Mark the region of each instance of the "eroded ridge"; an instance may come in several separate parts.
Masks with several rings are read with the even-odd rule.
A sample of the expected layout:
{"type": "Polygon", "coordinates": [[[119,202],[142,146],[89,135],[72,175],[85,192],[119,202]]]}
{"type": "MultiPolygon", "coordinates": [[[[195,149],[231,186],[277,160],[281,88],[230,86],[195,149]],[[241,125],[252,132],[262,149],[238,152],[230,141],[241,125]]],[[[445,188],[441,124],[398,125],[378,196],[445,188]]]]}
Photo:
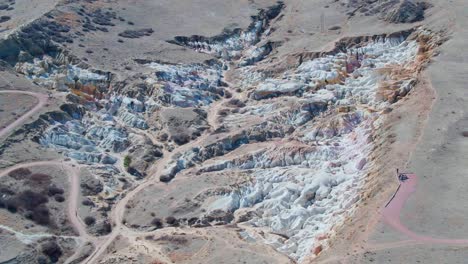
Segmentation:
{"type": "Polygon", "coordinates": [[[238,186],[216,192],[204,191],[204,195],[196,195],[197,205],[207,212],[200,214],[200,224],[212,214],[219,211],[233,213],[237,222],[242,222],[247,229],[244,235],[250,239],[261,239],[298,260],[309,254],[310,250],[323,244],[322,240],[332,235],[334,229],[348,216],[352,214],[368,167],[373,164],[367,159],[373,147],[373,132],[382,122],[380,115],[390,105],[406,95],[414,85],[424,56],[416,35],[426,36],[427,32],[418,31],[409,37],[401,35],[377,38],[341,52],[302,62],[298,67],[273,77],[248,80],[249,84],[242,87],[249,99],[242,101],[242,109],[234,111],[228,108],[227,113],[219,118],[226,132],[220,132],[218,141],[196,147],[182,154],[169,165],[162,176],[170,178],[186,168],[195,167],[195,174],[227,172],[239,175],[248,175],[248,180],[238,186]],[[258,237],[258,232],[268,226],[269,234],[258,237]]]}

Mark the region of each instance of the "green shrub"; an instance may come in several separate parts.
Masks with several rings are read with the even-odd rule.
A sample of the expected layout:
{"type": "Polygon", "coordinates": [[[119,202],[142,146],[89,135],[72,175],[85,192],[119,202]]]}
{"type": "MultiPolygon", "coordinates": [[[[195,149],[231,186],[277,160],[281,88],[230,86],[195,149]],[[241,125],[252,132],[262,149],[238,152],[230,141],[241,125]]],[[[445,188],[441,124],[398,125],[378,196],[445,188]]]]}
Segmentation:
{"type": "Polygon", "coordinates": [[[123,164],[124,162],[124,167],[127,168],[130,166],[131,162],[131,158],[130,156],[126,156],[125,155],[124,160],[123,164]]]}

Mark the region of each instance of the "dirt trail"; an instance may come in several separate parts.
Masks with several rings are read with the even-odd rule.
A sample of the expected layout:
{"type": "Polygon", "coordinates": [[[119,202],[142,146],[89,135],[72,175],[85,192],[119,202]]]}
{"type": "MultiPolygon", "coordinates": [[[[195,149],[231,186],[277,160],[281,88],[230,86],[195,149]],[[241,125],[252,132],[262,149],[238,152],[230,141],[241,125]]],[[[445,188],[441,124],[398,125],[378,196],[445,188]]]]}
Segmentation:
{"type": "Polygon", "coordinates": [[[38,100],[38,104],[31,109],[13,122],[4,128],[0,130],[0,138],[4,137],[5,136],[11,132],[14,128],[20,125],[28,118],[38,112],[38,110],[42,108],[47,102],[47,95],[33,92],[16,90],[1,90],[0,93],[6,93],[21,94],[30,95],[36,97],[38,100]]]}
{"type": "Polygon", "coordinates": [[[112,232],[103,243],[96,247],[96,251],[85,260],[84,263],[95,263],[107,248],[118,235],[134,233],[123,225],[122,221],[123,219],[127,203],[138,193],[147,187],[156,184],[165,184],[160,182],[159,177],[167,164],[171,161],[176,154],[186,151],[193,147],[198,146],[209,134],[205,134],[193,141],[179,147],[170,152],[166,150],[163,151],[163,158],[157,161],[154,167],[149,170],[155,173],[153,173],[142,183],[125,195],[125,197],[118,202],[111,212],[111,218],[114,225],[112,232]]]}
{"type": "MultiPolygon", "coordinates": [[[[79,180],[79,176],[80,170],[78,165],[73,163],[66,163],[62,161],[53,160],[51,161],[42,161],[22,163],[10,167],[0,172],[0,177],[6,176],[10,172],[16,169],[26,167],[45,166],[43,165],[56,166],[60,166],[63,170],[68,172],[70,184],[70,187],[68,201],[68,211],[67,209],[68,218],[76,232],[78,233],[78,236],[59,236],[66,238],[78,238],[83,242],[92,242],[97,245],[99,238],[94,237],[89,235],[86,230],[86,226],[82,220],[78,215],[79,180]]],[[[52,237],[56,235],[42,234],[24,234],[20,232],[10,230],[9,228],[0,226],[0,227],[13,232],[23,241],[27,241],[34,238],[48,237],[52,237]]],[[[66,260],[66,263],[74,259],[79,253],[79,249],[73,255],[66,260]]]]}
{"type": "Polygon", "coordinates": [[[74,164],[68,164],[61,161],[40,161],[36,162],[31,162],[18,164],[8,168],[4,170],[0,173],[0,177],[6,176],[10,172],[16,169],[26,167],[42,166],[46,165],[55,166],[60,166],[64,170],[69,172],[70,185],[70,189],[68,201],[68,211],[69,219],[79,236],[85,239],[89,239],[86,229],[84,224],[77,214],[77,202],[79,190],[79,168],[74,164]]]}
{"type": "Polygon", "coordinates": [[[400,186],[388,204],[383,208],[379,214],[384,222],[400,233],[408,237],[410,239],[384,243],[374,243],[370,244],[366,243],[360,247],[355,249],[352,255],[344,257],[339,257],[339,256],[326,259],[320,263],[347,263],[350,257],[361,255],[369,251],[378,251],[414,245],[431,244],[460,245],[468,246],[468,239],[459,239],[437,238],[418,234],[410,230],[405,224],[401,222],[400,216],[405,204],[408,199],[416,190],[418,178],[416,174],[404,173],[399,175],[400,186]]]}
{"type": "Polygon", "coordinates": [[[400,187],[396,194],[388,206],[384,208],[382,213],[384,221],[393,228],[401,233],[418,242],[425,243],[453,244],[468,244],[468,239],[455,239],[435,238],[427,236],[417,234],[409,229],[405,224],[401,222],[400,218],[401,212],[407,200],[410,196],[416,189],[417,183],[417,176],[414,174],[401,174],[400,181],[400,187]]]}

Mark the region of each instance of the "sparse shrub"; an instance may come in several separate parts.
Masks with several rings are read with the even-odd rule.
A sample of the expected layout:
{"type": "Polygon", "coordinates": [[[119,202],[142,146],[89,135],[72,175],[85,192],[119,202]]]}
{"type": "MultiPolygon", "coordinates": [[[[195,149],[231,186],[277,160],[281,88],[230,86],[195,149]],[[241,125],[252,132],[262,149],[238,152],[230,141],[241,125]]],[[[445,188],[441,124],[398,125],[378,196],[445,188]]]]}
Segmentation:
{"type": "Polygon", "coordinates": [[[104,235],[108,234],[112,231],[112,227],[110,223],[106,221],[107,222],[103,222],[100,227],[98,231],[100,234],[104,235]]]}
{"type": "Polygon", "coordinates": [[[38,256],[37,261],[38,264],[47,264],[48,262],[47,258],[46,257],[41,255],[42,256],[38,256]]]}
{"type": "Polygon", "coordinates": [[[123,164],[125,168],[128,168],[130,166],[131,162],[131,157],[127,155],[127,156],[124,157],[124,161],[123,164]]]}
{"type": "Polygon", "coordinates": [[[224,97],[227,98],[231,98],[232,97],[232,93],[226,90],[225,92],[224,90],[224,97]]]}
{"type": "Polygon", "coordinates": [[[98,179],[90,178],[92,179],[88,179],[80,184],[80,185],[82,189],[82,194],[85,196],[92,195],[96,195],[100,193],[103,189],[103,185],[99,179],[98,179]]]}
{"type": "Polygon", "coordinates": [[[18,206],[19,208],[17,201],[13,199],[8,199],[10,200],[7,200],[5,204],[5,208],[10,212],[12,213],[16,213],[18,210],[18,206]]]}
{"type": "Polygon", "coordinates": [[[12,190],[8,188],[10,187],[7,186],[4,186],[0,185],[0,196],[4,195],[11,196],[15,194],[16,193],[12,190]]]}
{"type": "Polygon", "coordinates": [[[168,225],[173,226],[178,226],[179,224],[179,222],[175,217],[171,216],[167,216],[165,220],[168,225]]]}
{"type": "Polygon", "coordinates": [[[24,213],[24,217],[31,220],[40,225],[50,225],[50,214],[48,208],[44,204],[48,202],[48,197],[40,193],[35,192],[31,190],[25,190],[19,194],[7,200],[4,204],[8,211],[15,213],[21,209],[24,213]]]}
{"type": "Polygon", "coordinates": [[[56,263],[62,255],[62,251],[59,245],[54,241],[49,241],[41,245],[41,250],[44,255],[48,256],[51,262],[56,263]]]}
{"type": "Polygon", "coordinates": [[[169,137],[167,133],[163,133],[159,136],[159,140],[164,142],[168,140],[169,137]]]}
{"type": "Polygon", "coordinates": [[[54,185],[48,187],[48,196],[53,196],[59,194],[61,195],[64,194],[64,190],[63,189],[58,187],[54,185]]]}
{"type": "Polygon", "coordinates": [[[185,237],[169,235],[164,235],[156,239],[156,241],[160,241],[169,242],[172,244],[181,246],[186,245],[189,241],[185,237]]]}
{"type": "Polygon", "coordinates": [[[65,197],[62,195],[58,194],[54,196],[54,198],[57,202],[61,203],[65,201],[65,197]]]}
{"type": "Polygon", "coordinates": [[[28,184],[35,186],[40,185],[49,185],[51,178],[49,175],[40,173],[35,173],[31,175],[28,180],[28,184]]]}
{"type": "Polygon", "coordinates": [[[49,210],[47,207],[43,206],[38,206],[40,207],[36,207],[32,212],[33,213],[32,217],[32,220],[36,223],[40,225],[46,226],[50,224],[51,221],[50,216],[49,210]]]}
{"type": "Polygon", "coordinates": [[[14,179],[18,180],[23,179],[30,175],[31,175],[31,171],[29,169],[25,168],[17,168],[19,169],[12,170],[12,171],[8,173],[8,176],[14,179]]]}
{"type": "Polygon", "coordinates": [[[158,229],[163,227],[163,223],[161,219],[159,218],[154,218],[151,223],[154,226],[158,229]]]}
{"type": "Polygon", "coordinates": [[[201,135],[200,131],[194,131],[192,135],[192,139],[194,139],[200,136],[201,136],[201,135]]]}
{"type": "Polygon", "coordinates": [[[94,225],[96,221],[94,217],[90,216],[88,216],[84,218],[84,221],[87,226],[94,225]]]}
{"type": "Polygon", "coordinates": [[[87,199],[86,199],[82,201],[82,205],[89,206],[94,206],[94,204],[91,200],[87,199]]]}
{"type": "Polygon", "coordinates": [[[142,28],[144,29],[132,30],[126,30],[118,34],[120,37],[129,38],[139,38],[145,36],[149,36],[154,32],[153,29],[149,28],[142,28]]]}
{"type": "Polygon", "coordinates": [[[48,198],[44,195],[30,190],[26,190],[22,192],[15,198],[15,199],[22,208],[24,208],[28,210],[32,210],[38,207],[38,206],[48,202],[48,198]]]}
{"type": "Polygon", "coordinates": [[[234,106],[239,107],[241,108],[245,106],[245,103],[241,101],[238,99],[234,99],[236,98],[229,100],[228,104],[234,106]]]}
{"type": "Polygon", "coordinates": [[[28,212],[25,212],[23,216],[27,219],[32,220],[33,218],[33,213],[30,211],[26,211],[28,212]]]}
{"type": "Polygon", "coordinates": [[[227,116],[229,112],[227,109],[222,109],[218,111],[218,115],[221,116],[227,116]]]}
{"type": "Polygon", "coordinates": [[[10,20],[12,18],[9,16],[0,16],[0,23],[2,23],[10,20]]]}
{"type": "Polygon", "coordinates": [[[188,218],[188,223],[190,226],[195,224],[198,220],[198,218],[197,217],[193,217],[189,219],[188,218]]]}
{"type": "Polygon", "coordinates": [[[176,135],[172,135],[171,138],[176,144],[181,145],[188,143],[190,140],[190,136],[186,134],[174,134],[176,135]]]}

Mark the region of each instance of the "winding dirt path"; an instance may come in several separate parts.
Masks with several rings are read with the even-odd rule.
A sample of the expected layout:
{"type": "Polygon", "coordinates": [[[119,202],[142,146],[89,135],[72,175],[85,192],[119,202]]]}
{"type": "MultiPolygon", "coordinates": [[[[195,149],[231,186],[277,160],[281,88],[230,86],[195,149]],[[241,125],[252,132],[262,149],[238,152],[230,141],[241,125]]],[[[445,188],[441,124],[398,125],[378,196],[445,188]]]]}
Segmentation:
{"type": "Polygon", "coordinates": [[[20,125],[28,118],[38,112],[38,110],[42,108],[47,102],[47,95],[39,93],[26,91],[14,90],[2,90],[1,89],[0,94],[23,94],[33,96],[38,99],[38,104],[35,106],[30,110],[4,128],[0,129],[0,138],[4,137],[5,136],[11,132],[14,128],[20,125]]]}
{"type": "MultiPolygon", "coordinates": [[[[78,236],[61,236],[59,237],[74,238],[78,238],[82,241],[81,246],[86,242],[90,242],[97,244],[99,238],[89,235],[86,230],[86,226],[82,220],[78,215],[79,182],[80,169],[78,165],[73,163],[67,163],[57,160],[52,161],[42,161],[22,163],[10,167],[0,172],[0,178],[7,175],[10,172],[19,168],[40,166],[44,166],[44,165],[61,167],[68,174],[70,183],[69,185],[68,206],[67,215],[68,213],[68,218],[75,231],[77,232],[78,236]]],[[[13,231],[20,239],[25,240],[33,238],[52,237],[56,235],[42,234],[24,234],[17,231],[13,231]]],[[[80,253],[78,249],[74,254],[65,261],[67,263],[75,258],[80,253]]],[[[0,226],[2,228],[11,231],[9,228],[0,226]]]]}
{"type": "Polygon", "coordinates": [[[320,263],[347,263],[350,257],[361,255],[369,251],[378,251],[415,245],[432,244],[459,245],[468,246],[468,239],[458,239],[438,238],[422,235],[412,231],[401,221],[401,212],[404,207],[406,202],[409,198],[416,190],[418,179],[417,175],[412,173],[402,173],[398,178],[400,186],[394,195],[385,207],[384,206],[377,216],[395,230],[409,238],[410,239],[384,243],[374,243],[370,244],[367,242],[355,248],[354,252],[352,254],[345,257],[339,256],[328,258],[320,263]]]}
{"type": "Polygon", "coordinates": [[[90,237],[86,231],[85,225],[82,220],[78,217],[77,210],[77,203],[79,191],[79,167],[75,164],[68,164],[61,161],[39,161],[37,162],[31,162],[18,164],[10,167],[0,172],[0,177],[6,176],[10,172],[14,170],[19,168],[41,166],[47,165],[52,166],[60,166],[64,170],[69,172],[70,188],[68,200],[68,208],[67,213],[70,221],[75,230],[79,235],[81,237],[89,241],[90,237]]]}
{"type": "Polygon", "coordinates": [[[383,220],[389,225],[396,230],[412,239],[413,241],[423,243],[430,243],[449,244],[453,245],[460,244],[468,244],[468,239],[454,239],[436,238],[428,236],[421,235],[416,233],[412,231],[403,223],[402,223],[400,218],[401,212],[407,200],[410,196],[416,189],[418,179],[416,174],[401,174],[400,179],[400,187],[396,194],[389,204],[384,208],[382,212],[383,220]]]}
{"type": "MultiPolygon", "coordinates": [[[[62,161],[40,161],[36,162],[32,162],[17,164],[6,169],[0,172],[0,177],[2,177],[14,170],[23,167],[30,167],[47,165],[56,166],[60,166],[64,171],[68,171],[70,186],[68,201],[68,208],[67,212],[69,221],[78,234],[80,239],[84,241],[92,241],[96,239],[90,236],[86,231],[86,226],[78,215],[79,181],[79,167],[75,164],[67,164],[62,161]]],[[[18,126],[20,126],[24,121],[38,112],[47,102],[48,98],[45,94],[27,91],[15,90],[1,90],[0,94],[21,94],[33,96],[38,99],[38,103],[33,108],[8,125],[0,130],[0,138],[7,135],[18,126]]],[[[12,230],[5,226],[1,226],[0,228],[6,229],[16,234],[22,241],[26,241],[30,239],[52,236],[55,235],[43,234],[24,234],[20,232],[12,230]]],[[[65,262],[68,262],[73,259],[77,255],[79,251],[77,251],[65,262]]],[[[74,238],[78,238],[71,236],[64,236],[62,237],[74,238]]]]}

